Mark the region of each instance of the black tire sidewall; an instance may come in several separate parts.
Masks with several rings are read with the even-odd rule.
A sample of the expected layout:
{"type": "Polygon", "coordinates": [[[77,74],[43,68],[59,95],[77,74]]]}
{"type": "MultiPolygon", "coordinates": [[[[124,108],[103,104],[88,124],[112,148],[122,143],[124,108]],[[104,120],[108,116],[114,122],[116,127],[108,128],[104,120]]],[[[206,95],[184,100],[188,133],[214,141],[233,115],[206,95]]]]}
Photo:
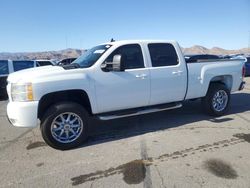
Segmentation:
{"type": "Polygon", "coordinates": [[[229,109],[230,99],[230,92],[228,88],[223,84],[215,83],[217,84],[211,84],[209,88],[208,92],[205,98],[204,97],[202,101],[203,105],[203,106],[206,111],[209,115],[216,116],[221,116],[225,114],[229,109]],[[216,111],[213,106],[213,98],[216,92],[220,90],[222,90],[226,92],[228,97],[228,100],[225,109],[224,109],[221,111],[216,111]]]}
{"type": "Polygon", "coordinates": [[[80,105],[76,103],[66,102],[62,102],[54,105],[49,108],[44,115],[41,121],[41,130],[42,136],[46,143],[50,146],[56,149],[65,150],[74,148],[78,146],[84,141],[87,139],[88,133],[88,115],[85,109],[80,105]],[[71,112],[76,114],[81,118],[83,125],[83,130],[81,134],[77,139],[70,143],[61,143],[54,139],[51,133],[51,128],[53,120],[60,114],[66,112],[71,112]]]}

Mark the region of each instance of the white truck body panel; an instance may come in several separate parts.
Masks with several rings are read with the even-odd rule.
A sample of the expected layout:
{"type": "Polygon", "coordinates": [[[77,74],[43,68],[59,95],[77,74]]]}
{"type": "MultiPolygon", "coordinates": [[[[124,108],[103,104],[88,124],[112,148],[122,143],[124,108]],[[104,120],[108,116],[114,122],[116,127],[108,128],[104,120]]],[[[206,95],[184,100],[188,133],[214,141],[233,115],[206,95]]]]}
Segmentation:
{"type": "Polygon", "coordinates": [[[209,85],[213,78],[219,77],[222,76],[226,76],[228,81],[227,85],[230,89],[231,92],[234,92],[238,90],[241,83],[243,79],[241,69],[238,68],[243,66],[242,60],[234,61],[226,61],[212,62],[204,63],[206,62],[196,63],[191,63],[187,64],[188,68],[188,87],[186,99],[191,99],[203,97],[206,95],[209,85]]]}
{"type": "MultiPolygon", "coordinates": [[[[94,86],[90,84],[92,78],[88,75],[92,75],[91,68],[87,69],[79,69],[65,70],[59,66],[43,66],[45,67],[40,67],[28,69],[10,74],[8,78],[8,82],[13,83],[28,83],[32,81],[34,93],[33,92],[34,97],[34,101],[38,101],[45,95],[50,93],[63,91],[68,90],[83,90],[88,94],[93,110],[97,109],[95,99],[95,90],[94,86]]],[[[11,102],[11,96],[10,99],[11,102]]]]}
{"type": "Polygon", "coordinates": [[[113,111],[130,108],[134,108],[144,106],[149,104],[150,94],[150,86],[149,69],[132,69],[121,72],[111,72],[107,73],[100,71],[95,77],[95,83],[94,81],[96,92],[96,96],[98,107],[98,113],[113,111]],[[139,76],[145,75],[144,79],[139,76]],[[110,105],[114,103],[116,105],[110,105]]]}

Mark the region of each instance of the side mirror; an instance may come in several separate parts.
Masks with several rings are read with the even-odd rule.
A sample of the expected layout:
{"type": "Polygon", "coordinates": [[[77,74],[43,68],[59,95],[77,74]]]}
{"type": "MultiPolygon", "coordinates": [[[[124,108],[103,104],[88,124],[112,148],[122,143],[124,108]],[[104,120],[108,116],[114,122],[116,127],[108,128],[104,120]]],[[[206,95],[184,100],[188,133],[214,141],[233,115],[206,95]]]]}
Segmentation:
{"type": "Polygon", "coordinates": [[[124,71],[121,61],[121,57],[123,56],[120,55],[116,55],[113,57],[113,61],[111,62],[106,62],[101,65],[101,69],[106,72],[112,71],[117,72],[124,71]]]}
{"type": "Polygon", "coordinates": [[[115,55],[113,58],[112,67],[112,71],[119,72],[119,71],[123,71],[121,65],[121,55],[115,55]]]}

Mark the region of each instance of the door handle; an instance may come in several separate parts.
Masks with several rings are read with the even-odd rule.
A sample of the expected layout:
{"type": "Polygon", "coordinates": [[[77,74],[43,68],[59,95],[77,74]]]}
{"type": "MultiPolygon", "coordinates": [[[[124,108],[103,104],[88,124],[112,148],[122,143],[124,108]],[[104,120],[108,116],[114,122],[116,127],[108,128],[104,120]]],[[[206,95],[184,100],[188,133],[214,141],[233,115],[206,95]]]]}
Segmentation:
{"type": "Polygon", "coordinates": [[[135,78],[140,78],[145,79],[147,76],[147,74],[139,74],[135,76],[137,77],[135,78]]]}
{"type": "Polygon", "coordinates": [[[184,72],[182,71],[178,70],[180,71],[173,71],[172,74],[177,74],[179,75],[184,72]]]}

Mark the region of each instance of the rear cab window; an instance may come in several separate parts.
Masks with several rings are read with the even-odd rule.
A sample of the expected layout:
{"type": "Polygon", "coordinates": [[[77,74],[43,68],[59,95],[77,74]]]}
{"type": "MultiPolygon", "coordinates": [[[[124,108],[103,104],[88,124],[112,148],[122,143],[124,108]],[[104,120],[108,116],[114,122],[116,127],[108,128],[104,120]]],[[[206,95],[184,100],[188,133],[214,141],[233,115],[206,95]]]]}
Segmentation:
{"type": "Polygon", "coordinates": [[[173,45],[168,43],[152,43],[147,45],[149,46],[148,47],[152,64],[152,67],[172,66],[178,65],[178,57],[175,49],[173,45]]]}
{"type": "Polygon", "coordinates": [[[127,44],[129,45],[124,45],[119,47],[113,52],[110,54],[106,60],[106,62],[112,62],[115,55],[121,55],[122,57],[121,61],[124,67],[124,69],[132,69],[143,68],[145,67],[143,58],[141,46],[138,44],[127,44]]]}
{"type": "Polygon", "coordinates": [[[13,61],[13,64],[14,72],[25,69],[32,68],[34,67],[34,61],[13,61]]]}
{"type": "Polygon", "coordinates": [[[9,74],[8,60],[0,60],[0,75],[5,75],[9,74]]]}

